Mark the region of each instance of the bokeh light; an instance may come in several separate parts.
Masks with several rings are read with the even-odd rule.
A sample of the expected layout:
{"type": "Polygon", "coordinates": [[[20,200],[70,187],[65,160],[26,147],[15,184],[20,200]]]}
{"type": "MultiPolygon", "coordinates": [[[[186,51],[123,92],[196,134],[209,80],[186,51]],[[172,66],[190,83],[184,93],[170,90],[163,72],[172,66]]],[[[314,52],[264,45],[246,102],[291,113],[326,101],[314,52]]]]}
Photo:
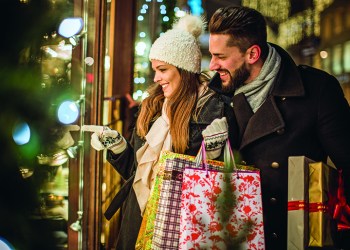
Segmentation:
{"type": "Polygon", "coordinates": [[[16,144],[19,145],[23,145],[29,142],[31,134],[29,125],[25,122],[21,122],[17,124],[16,124],[13,130],[13,138],[16,144]]]}
{"type": "Polygon", "coordinates": [[[79,115],[79,108],[77,103],[73,101],[65,101],[60,104],[60,105],[57,112],[58,119],[61,123],[66,124],[70,124],[76,121],[79,115]]]}
{"type": "Polygon", "coordinates": [[[0,249],[3,250],[14,250],[14,248],[8,241],[1,237],[0,238],[0,249]]]}
{"type": "Polygon", "coordinates": [[[83,19],[79,17],[76,17],[72,18],[67,18],[63,20],[60,24],[58,29],[58,33],[62,36],[66,38],[68,38],[78,34],[82,30],[83,26],[83,19]]]}

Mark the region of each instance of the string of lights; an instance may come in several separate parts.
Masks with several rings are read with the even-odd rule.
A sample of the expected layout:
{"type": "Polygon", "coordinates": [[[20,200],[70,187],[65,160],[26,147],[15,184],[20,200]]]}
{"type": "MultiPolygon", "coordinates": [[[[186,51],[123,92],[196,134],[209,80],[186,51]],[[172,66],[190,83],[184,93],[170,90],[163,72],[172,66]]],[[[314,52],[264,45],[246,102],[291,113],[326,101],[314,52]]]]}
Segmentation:
{"type": "Polygon", "coordinates": [[[320,13],[331,4],[335,1],[333,0],[313,0],[311,7],[290,17],[290,0],[247,0],[243,0],[242,5],[257,9],[266,17],[270,19],[279,25],[277,34],[268,29],[268,35],[269,41],[277,43],[285,48],[299,43],[303,38],[313,36],[320,36],[320,13]]]}

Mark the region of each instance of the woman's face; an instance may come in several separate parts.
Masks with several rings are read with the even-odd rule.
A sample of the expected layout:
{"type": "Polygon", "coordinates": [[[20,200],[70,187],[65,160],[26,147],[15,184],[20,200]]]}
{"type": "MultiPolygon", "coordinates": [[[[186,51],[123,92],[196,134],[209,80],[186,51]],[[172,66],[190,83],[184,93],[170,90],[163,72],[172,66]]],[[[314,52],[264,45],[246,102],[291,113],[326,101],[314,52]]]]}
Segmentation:
{"type": "Polygon", "coordinates": [[[165,97],[168,98],[172,96],[178,88],[180,86],[181,78],[180,74],[178,70],[175,66],[168,64],[162,61],[156,60],[151,60],[152,65],[152,69],[153,69],[155,73],[154,78],[154,82],[159,84],[162,88],[165,97]]]}

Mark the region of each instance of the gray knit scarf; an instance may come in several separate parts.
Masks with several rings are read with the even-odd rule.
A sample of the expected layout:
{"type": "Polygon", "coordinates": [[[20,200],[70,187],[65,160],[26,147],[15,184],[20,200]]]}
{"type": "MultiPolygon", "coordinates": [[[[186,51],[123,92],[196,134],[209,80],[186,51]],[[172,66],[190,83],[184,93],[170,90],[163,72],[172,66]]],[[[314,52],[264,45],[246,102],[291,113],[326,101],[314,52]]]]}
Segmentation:
{"type": "Polygon", "coordinates": [[[259,74],[253,81],[242,86],[235,91],[235,95],[240,93],[244,93],[254,113],[258,110],[259,107],[263,104],[271,90],[275,79],[278,72],[280,68],[281,62],[281,58],[275,49],[268,44],[269,49],[269,53],[259,74]]]}

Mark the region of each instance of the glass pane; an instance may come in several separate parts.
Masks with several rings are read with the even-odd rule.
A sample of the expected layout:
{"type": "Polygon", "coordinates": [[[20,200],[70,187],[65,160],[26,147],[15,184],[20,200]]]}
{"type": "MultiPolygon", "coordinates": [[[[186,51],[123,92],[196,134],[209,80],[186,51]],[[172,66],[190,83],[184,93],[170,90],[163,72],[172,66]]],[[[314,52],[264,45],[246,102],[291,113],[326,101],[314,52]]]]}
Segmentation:
{"type": "Polygon", "coordinates": [[[341,45],[335,45],[333,49],[333,65],[332,69],[334,74],[337,75],[341,74],[342,72],[342,49],[341,45]]]}
{"type": "Polygon", "coordinates": [[[344,47],[343,59],[344,61],[344,71],[346,72],[350,72],[350,41],[346,41],[348,42],[345,42],[344,47]]]}
{"type": "Polygon", "coordinates": [[[63,43],[56,45],[57,44],[42,46],[41,48],[42,52],[42,63],[41,67],[42,71],[42,88],[50,88],[55,86],[58,84],[69,84],[71,77],[71,70],[72,48],[72,44],[67,44],[63,43]]]}

